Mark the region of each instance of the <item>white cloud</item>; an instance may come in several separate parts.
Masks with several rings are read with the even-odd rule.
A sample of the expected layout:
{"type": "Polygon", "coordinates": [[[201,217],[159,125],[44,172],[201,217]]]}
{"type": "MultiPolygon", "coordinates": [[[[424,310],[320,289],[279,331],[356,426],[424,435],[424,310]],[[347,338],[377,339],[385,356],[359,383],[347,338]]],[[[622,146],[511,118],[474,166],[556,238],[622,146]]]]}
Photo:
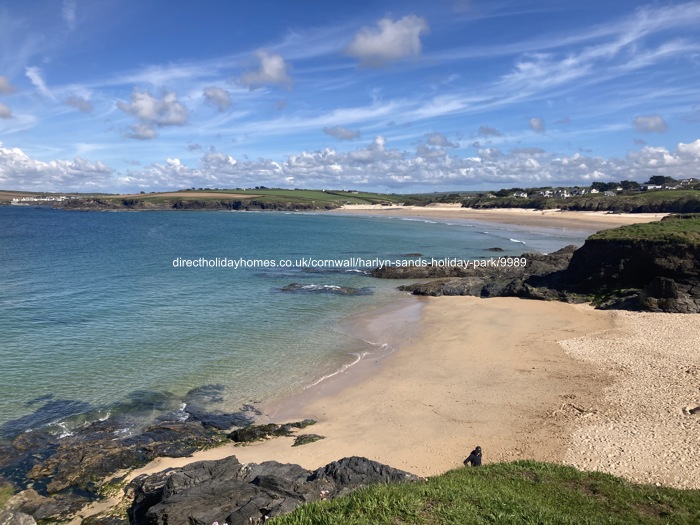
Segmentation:
{"type": "Polygon", "coordinates": [[[545,131],[545,124],[543,119],[536,117],[532,117],[529,122],[530,128],[534,131],[538,133],[544,133],[545,131]]]}
{"type": "Polygon", "coordinates": [[[657,133],[662,133],[667,131],[667,124],[663,118],[659,115],[651,115],[647,116],[639,116],[635,117],[634,122],[635,129],[639,132],[648,133],[656,132],[657,133]]]}
{"type": "Polygon", "coordinates": [[[679,143],[678,148],[679,155],[694,158],[700,160],[700,138],[691,143],[687,144],[679,143]]]}
{"type": "Polygon", "coordinates": [[[7,119],[12,118],[12,112],[10,108],[6,105],[2,103],[0,103],[0,119],[7,119]]]}
{"type": "Polygon", "coordinates": [[[83,97],[73,95],[68,97],[64,101],[64,103],[69,106],[73,107],[84,113],[91,113],[93,109],[93,105],[90,101],[83,97]]]}
{"type": "Polygon", "coordinates": [[[323,132],[328,135],[332,136],[340,140],[351,140],[358,139],[361,134],[359,130],[346,128],[341,126],[335,126],[331,127],[324,127],[323,132]]]}
{"type": "Polygon", "coordinates": [[[376,27],[364,27],[355,36],[346,49],[347,54],[356,58],[365,66],[378,67],[390,62],[409,57],[416,57],[420,55],[422,48],[420,35],[429,31],[429,26],[423,18],[413,15],[408,15],[396,21],[386,18],[379,20],[376,27]]]}
{"type": "Polygon", "coordinates": [[[15,92],[16,88],[10,83],[9,79],[5,76],[0,75],[0,94],[11,94],[15,92]]]}
{"type": "Polygon", "coordinates": [[[259,65],[258,69],[244,74],[240,80],[245,86],[253,87],[269,84],[291,85],[292,80],[288,73],[288,67],[281,55],[269,52],[262,49],[256,52],[256,56],[259,61],[259,65]]]}
{"type": "Polygon", "coordinates": [[[207,102],[222,112],[228,109],[232,105],[231,94],[226,90],[219,87],[212,86],[204,88],[203,94],[207,102]]]}
{"type": "Polygon", "coordinates": [[[5,148],[0,142],[0,186],[19,190],[50,191],[78,191],[108,188],[110,184],[110,177],[113,169],[99,161],[93,162],[77,157],[73,160],[53,160],[45,162],[31,158],[19,148],[5,148]]]}
{"type": "Polygon", "coordinates": [[[136,89],[132,92],[131,104],[119,100],[116,105],[120,110],[137,118],[140,122],[130,127],[131,133],[127,134],[127,138],[144,139],[151,139],[157,135],[156,127],[182,125],[188,121],[188,112],[184,105],[178,101],[176,93],[170,92],[165,92],[160,100],[146,91],[142,92],[136,89]]]}
{"type": "Polygon", "coordinates": [[[25,68],[26,75],[42,95],[55,101],[55,98],[53,94],[46,84],[42,76],[40,68],[34,66],[25,68]]]}
{"type": "Polygon", "coordinates": [[[75,28],[76,20],[76,0],[63,0],[62,9],[62,16],[67,25],[70,31],[75,28]]]}

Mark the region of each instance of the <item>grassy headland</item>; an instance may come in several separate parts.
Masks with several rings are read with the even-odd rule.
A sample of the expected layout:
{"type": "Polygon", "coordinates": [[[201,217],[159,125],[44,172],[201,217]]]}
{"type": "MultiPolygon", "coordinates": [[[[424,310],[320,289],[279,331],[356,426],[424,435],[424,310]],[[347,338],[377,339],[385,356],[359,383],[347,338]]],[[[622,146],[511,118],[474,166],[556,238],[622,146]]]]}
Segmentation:
{"type": "Polygon", "coordinates": [[[700,490],[685,491],[631,483],[620,478],[598,472],[583,472],[570,467],[529,461],[488,465],[480,468],[461,468],[429,479],[424,483],[391,484],[371,486],[332,501],[302,505],[290,514],[274,519],[272,523],[283,525],[341,524],[348,525],[453,524],[458,525],[477,523],[518,524],[522,523],[587,525],[602,524],[683,524],[700,523],[700,490]]]}
{"type": "Polygon", "coordinates": [[[674,243],[688,245],[700,245],[700,214],[690,214],[686,215],[676,215],[667,217],[660,221],[641,224],[634,224],[601,231],[591,236],[590,240],[605,240],[614,241],[618,240],[631,241],[640,241],[674,243]]]}
{"type": "Polygon", "coordinates": [[[700,212],[700,191],[694,189],[650,191],[614,195],[610,196],[603,193],[573,196],[564,198],[535,196],[522,197],[510,196],[499,197],[478,195],[465,198],[461,202],[464,207],[477,208],[518,208],[541,209],[559,209],[571,211],[607,211],[621,213],[695,213],[700,212]]]}

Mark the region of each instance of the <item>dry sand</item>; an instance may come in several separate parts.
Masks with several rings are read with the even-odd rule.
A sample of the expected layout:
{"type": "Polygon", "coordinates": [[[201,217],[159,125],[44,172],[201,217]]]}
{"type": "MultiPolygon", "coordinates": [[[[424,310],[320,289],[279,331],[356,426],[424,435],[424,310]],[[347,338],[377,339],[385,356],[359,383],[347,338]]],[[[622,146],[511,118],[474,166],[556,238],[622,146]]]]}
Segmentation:
{"type": "Polygon", "coordinates": [[[570,355],[597,366],[611,374],[613,382],[606,390],[598,410],[585,420],[573,434],[570,448],[564,462],[585,470],[600,470],[640,482],[651,482],[675,487],[700,489],[700,349],[700,314],[680,314],[616,312],[614,316],[615,329],[595,335],[564,341],[562,345],[570,355]]]}
{"type": "Polygon", "coordinates": [[[660,213],[630,214],[612,214],[605,212],[587,212],[551,210],[507,209],[479,209],[463,208],[449,205],[420,207],[408,206],[348,205],[328,213],[353,214],[392,217],[418,217],[443,220],[459,219],[545,228],[586,230],[591,232],[641,222],[650,222],[659,220],[667,214],[660,213]]]}

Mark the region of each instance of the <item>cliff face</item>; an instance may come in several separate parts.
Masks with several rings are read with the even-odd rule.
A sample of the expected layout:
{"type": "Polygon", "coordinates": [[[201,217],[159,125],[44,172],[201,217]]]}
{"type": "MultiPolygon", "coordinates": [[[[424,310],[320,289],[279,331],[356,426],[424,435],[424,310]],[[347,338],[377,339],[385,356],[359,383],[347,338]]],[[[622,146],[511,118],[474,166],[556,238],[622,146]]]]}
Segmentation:
{"type": "Polygon", "coordinates": [[[628,288],[643,288],[656,278],[671,279],[680,284],[690,284],[700,281],[700,246],[639,240],[625,240],[589,239],[573,255],[564,277],[569,288],[573,290],[588,291],[592,290],[601,291],[628,288]]]}
{"type": "Polygon", "coordinates": [[[642,310],[687,313],[700,313],[700,245],[643,240],[603,239],[589,239],[580,249],[575,252],[567,269],[560,277],[560,286],[571,292],[601,294],[612,293],[618,295],[618,300],[613,299],[608,306],[642,310]],[[623,290],[632,290],[624,294],[623,290]]]}

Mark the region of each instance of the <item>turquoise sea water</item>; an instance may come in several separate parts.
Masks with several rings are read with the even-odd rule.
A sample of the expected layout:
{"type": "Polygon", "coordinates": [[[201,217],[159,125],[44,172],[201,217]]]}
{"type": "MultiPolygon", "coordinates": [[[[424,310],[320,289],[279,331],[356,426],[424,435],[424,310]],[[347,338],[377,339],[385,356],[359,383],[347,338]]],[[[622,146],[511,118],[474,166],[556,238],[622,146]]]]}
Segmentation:
{"type": "Polygon", "coordinates": [[[311,214],[232,212],[85,212],[8,206],[0,210],[0,437],[88,412],[91,417],[108,417],[116,402],[127,408],[149,403],[154,393],[168,392],[175,401],[190,389],[211,384],[223,385],[224,406],[235,408],[295,392],[355,360],[357,354],[367,350],[369,344],[337,329],[345,317],[389,302],[398,295],[396,281],[376,280],[355,269],[309,271],[298,268],[186,268],[172,266],[175,259],[285,260],[314,259],[403,259],[402,254],[420,252],[426,258],[474,258],[492,255],[484,249],[497,246],[516,256],[524,251],[552,251],[570,243],[582,244],[585,232],[536,231],[463,221],[446,222],[311,214]],[[337,286],[357,288],[366,293],[339,295],[337,286]],[[295,292],[279,291],[293,282],[303,286],[295,292]]]}

